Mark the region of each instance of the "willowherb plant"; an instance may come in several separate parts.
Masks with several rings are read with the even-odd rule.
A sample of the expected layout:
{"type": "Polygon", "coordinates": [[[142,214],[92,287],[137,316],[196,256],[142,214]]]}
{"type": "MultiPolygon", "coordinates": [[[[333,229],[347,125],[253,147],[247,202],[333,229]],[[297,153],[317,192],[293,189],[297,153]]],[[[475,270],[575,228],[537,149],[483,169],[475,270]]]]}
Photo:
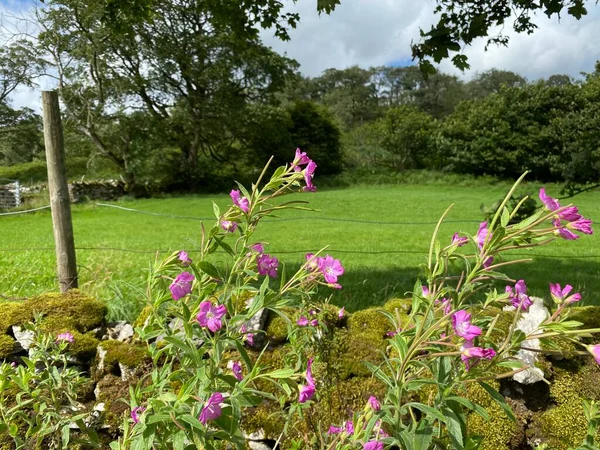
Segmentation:
{"type": "Polygon", "coordinates": [[[307,364],[305,373],[300,358],[289,368],[265,372],[261,366],[261,355],[254,361],[246,348],[260,338],[249,324],[263,308],[280,313],[283,306],[307,304],[319,285],[340,288],[337,278],[345,272],[339,261],[330,256],[309,255],[300,269],[288,279],[277,258],[265,252],[266,244],[252,240],[260,220],[286,209],[306,209],[303,201],[276,202],[282,196],[299,190],[315,191],[312,179],[317,165],[298,149],[294,160],[289,166],[277,168],[269,180],[262,183],[268,165],[249,191],[239,184],[239,190],[231,190],[232,207],[223,212],[214,204],[217,223],[208,231],[203,226],[199,258],[194,262],[186,251],[176,252],[154,266],[150,275],[147,295],[152,311],[147,324],[136,331],[142,339],[148,342],[155,369],[131,391],[131,418],[125,421],[123,438],[112,444],[112,448],[212,448],[228,441],[239,449],[246,446],[239,424],[244,410],[259,405],[264,399],[277,400],[283,405],[291,402],[290,414],[308,402],[315,395],[315,382],[311,374],[311,360],[307,364]],[[229,259],[226,269],[218,267],[209,261],[219,248],[229,259]],[[260,389],[261,383],[270,383],[280,389],[280,397],[260,389]],[[271,281],[279,275],[278,285],[271,281]]]}
{"type": "Polygon", "coordinates": [[[34,333],[28,357],[21,357],[22,364],[4,363],[0,364],[0,436],[11,436],[15,449],[64,449],[70,444],[83,444],[88,448],[100,448],[97,433],[88,425],[89,412],[77,402],[77,393],[86,380],[79,371],[69,365],[68,347],[74,342],[73,334],[66,332],[55,336],[40,332],[35,324],[29,324],[25,328],[34,333]]]}
{"type": "MultiPolygon", "coordinates": [[[[216,223],[209,231],[203,227],[198,259],[181,250],[154,264],[150,272],[146,296],[152,311],[145,325],[135,330],[148,344],[155,369],[130,391],[131,416],[124,421],[122,438],[110,445],[114,449],[163,449],[220,448],[225,442],[242,449],[246,446],[240,424],[245,411],[268,399],[276,402],[292,416],[308,413],[324,382],[313,375],[312,364],[326,348],[327,331],[326,310],[313,299],[319,285],[339,289],[338,279],[345,272],[340,262],[330,255],[308,254],[300,270],[288,277],[275,256],[266,253],[267,244],[252,239],[261,220],[286,209],[307,209],[302,201],[279,202],[279,198],[291,192],[316,190],[312,182],[316,164],[298,149],[291,165],[277,168],[270,179],[264,182],[266,167],[256,184],[231,191],[232,206],[223,212],[214,204],[216,223]],[[247,347],[260,345],[260,337],[250,324],[253,318],[264,308],[284,316],[282,307],[299,306],[298,322],[289,324],[289,340],[296,351],[285,369],[266,371],[261,363],[262,352],[254,359],[247,347]],[[223,251],[228,263],[213,265],[217,250],[223,251]],[[278,388],[278,396],[263,389],[266,382],[278,388]]],[[[576,206],[562,206],[541,189],[540,196],[545,208],[517,223],[513,223],[526,197],[510,209],[507,205],[520,180],[508,194],[489,223],[484,221],[474,235],[455,234],[444,246],[438,239],[438,231],[450,208],[444,213],[434,232],[424,272],[427,282],[416,281],[408,320],[398,314],[386,314],[393,331],[389,333],[389,350],[383,365],[369,368],[388,387],[385,398],[370,397],[363,409],[341,424],[312,424],[312,432],[297,443],[300,448],[381,450],[385,447],[417,449],[441,448],[476,448],[476,439],[468,433],[466,414],[471,411],[484,417],[489,413],[465,396],[468,385],[478,383],[512,417],[511,410],[489,381],[518,374],[532,368],[518,355],[522,350],[545,351],[557,336],[571,340],[600,360],[600,346],[586,346],[577,338],[600,330],[580,330],[581,324],[570,320],[568,306],[582,298],[568,286],[550,285],[555,310],[530,333],[517,329],[518,319],[533,305],[524,280],[512,280],[499,271],[505,266],[525,261],[503,260],[507,251],[549,244],[556,238],[577,239],[576,231],[591,234],[591,222],[580,216],[576,206]],[[501,314],[512,314],[509,330],[500,330],[497,324],[501,314]],[[429,398],[417,401],[414,394],[426,389],[429,398]],[[504,292],[498,292],[493,286],[499,282],[507,283],[504,292]],[[463,248],[473,248],[472,252],[462,253],[463,248]]]]}

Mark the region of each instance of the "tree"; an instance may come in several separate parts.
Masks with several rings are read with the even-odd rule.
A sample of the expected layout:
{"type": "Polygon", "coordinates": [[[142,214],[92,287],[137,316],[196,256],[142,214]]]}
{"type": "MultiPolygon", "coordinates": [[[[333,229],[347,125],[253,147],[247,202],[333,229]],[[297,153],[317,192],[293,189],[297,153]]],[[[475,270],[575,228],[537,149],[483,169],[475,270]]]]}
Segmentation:
{"type": "Polygon", "coordinates": [[[439,161],[435,154],[434,139],[435,139],[436,121],[429,115],[410,105],[404,105],[399,107],[389,109],[385,117],[375,123],[378,139],[378,145],[383,151],[376,164],[399,171],[410,169],[433,168],[439,169],[439,161]]]}
{"type": "MultiPolygon", "coordinates": [[[[199,0],[190,2],[163,0],[151,0],[151,18],[142,19],[126,14],[115,24],[106,27],[107,14],[111,14],[105,1],[67,0],[50,0],[48,8],[39,14],[44,31],[38,36],[42,46],[52,58],[60,79],[61,94],[69,118],[95,145],[100,153],[120,166],[132,178],[121,151],[107,144],[112,140],[101,133],[110,128],[110,124],[133,108],[145,110],[165,134],[165,139],[180,149],[182,173],[192,185],[196,185],[199,154],[209,155],[217,161],[224,162],[248,123],[246,109],[250,103],[269,103],[296,67],[294,62],[278,55],[261,44],[255,24],[271,21],[268,15],[257,21],[264,8],[277,7],[272,0],[253,2],[199,0]]],[[[133,3],[141,8],[143,3],[133,3]]]]}
{"type": "Polygon", "coordinates": [[[11,165],[33,161],[37,157],[43,154],[44,149],[43,145],[42,124],[41,117],[28,108],[24,108],[19,110],[14,109],[4,102],[0,102],[0,165],[11,165]]]}
{"type": "Polygon", "coordinates": [[[502,87],[520,87],[527,84],[527,80],[519,74],[509,71],[494,69],[490,69],[490,70],[479,73],[468,83],[466,87],[469,92],[470,97],[475,98],[481,98],[493,93],[498,93],[502,87]]]}
{"type": "Polygon", "coordinates": [[[35,84],[35,79],[42,73],[42,62],[30,42],[24,39],[6,40],[0,47],[0,103],[4,103],[17,87],[22,86],[33,87],[35,84]]]}

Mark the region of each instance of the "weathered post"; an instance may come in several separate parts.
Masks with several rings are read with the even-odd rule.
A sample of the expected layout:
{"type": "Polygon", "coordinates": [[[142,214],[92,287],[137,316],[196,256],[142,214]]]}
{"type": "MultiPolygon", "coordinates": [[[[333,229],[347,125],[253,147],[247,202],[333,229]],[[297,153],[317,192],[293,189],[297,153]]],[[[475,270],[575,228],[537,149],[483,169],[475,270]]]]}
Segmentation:
{"type": "Polygon", "coordinates": [[[57,91],[42,91],[44,137],[48,175],[48,184],[56,249],[57,269],[58,279],[61,292],[65,292],[70,289],[78,287],[76,260],[69,194],[67,182],[63,135],[58,96],[57,91]]]}

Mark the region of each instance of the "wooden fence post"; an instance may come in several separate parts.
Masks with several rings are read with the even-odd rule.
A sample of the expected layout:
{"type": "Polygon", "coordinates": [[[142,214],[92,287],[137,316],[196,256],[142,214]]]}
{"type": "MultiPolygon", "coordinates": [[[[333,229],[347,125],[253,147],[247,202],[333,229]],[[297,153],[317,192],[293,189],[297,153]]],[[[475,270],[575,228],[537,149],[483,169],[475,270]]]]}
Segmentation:
{"type": "Polygon", "coordinates": [[[70,289],[78,287],[76,259],[70,203],[66,174],[63,134],[58,97],[57,91],[42,91],[44,137],[48,175],[48,184],[56,249],[57,269],[58,279],[61,292],[65,292],[70,289]]]}

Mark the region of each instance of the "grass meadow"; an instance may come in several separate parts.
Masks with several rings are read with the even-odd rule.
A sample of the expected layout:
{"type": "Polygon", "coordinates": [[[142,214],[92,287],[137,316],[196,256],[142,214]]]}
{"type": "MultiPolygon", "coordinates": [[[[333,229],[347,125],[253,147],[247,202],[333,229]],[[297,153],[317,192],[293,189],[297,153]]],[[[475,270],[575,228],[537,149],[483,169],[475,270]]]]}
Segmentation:
{"type": "MultiPolygon", "coordinates": [[[[455,231],[475,233],[482,216],[479,205],[492,203],[504,195],[510,186],[502,183],[464,185],[432,183],[424,185],[364,186],[323,190],[313,194],[297,194],[297,198],[307,200],[316,211],[289,211],[280,218],[265,221],[255,240],[268,243],[267,252],[276,256],[292,270],[302,262],[305,253],[328,246],[326,252],[341,260],[347,271],[340,281],[344,289],[333,293],[332,302],[346,307],[350,311],[381,304],[391,297],[400,296],[411,290],[419,273],[419,265],[425,261],[429,240],[439,217],[451,203],[455,205],[441,229],[440,239],[449,241],[455,231]]],[[[193,259],[200,237],[200,218],[212,224],[212,201],[224,209],[231,202],[227,195],[189,196],[154,199],[124,200],[110,204],[165,216],[145,214],[91,203],[72,207],[81,288],[85,292],[104,300],[109,304],[113,318],[132,318],[141,307],[145,270],[156,255],[185,248],[193,259]]],[[[15,216],[0,216],[0,294],[4,299],[26,297],[57,289],[50,211],[46,211],[15,216]]],[[[570,283],[584,295],[584,304],[600,304],[600,235],[594,234],[572,242],[558,240],[548,246],[529,251],[519,250],[512,255],[516,259],[531,257],[533,262],[511,267],[508,271],[510,277],[525,279],[532,294],[548,297],[548,282],[570,283]]],[[[600,191],[579,194],[573,200],[583,214],[596,222],[600,219],[600,191]]],[[[538,184],[527,184],[520,188],[521,193],[537,193],[538,184]]],[[[547,186],[548,193],[558,196],[559,186],[547,186]]]]}

